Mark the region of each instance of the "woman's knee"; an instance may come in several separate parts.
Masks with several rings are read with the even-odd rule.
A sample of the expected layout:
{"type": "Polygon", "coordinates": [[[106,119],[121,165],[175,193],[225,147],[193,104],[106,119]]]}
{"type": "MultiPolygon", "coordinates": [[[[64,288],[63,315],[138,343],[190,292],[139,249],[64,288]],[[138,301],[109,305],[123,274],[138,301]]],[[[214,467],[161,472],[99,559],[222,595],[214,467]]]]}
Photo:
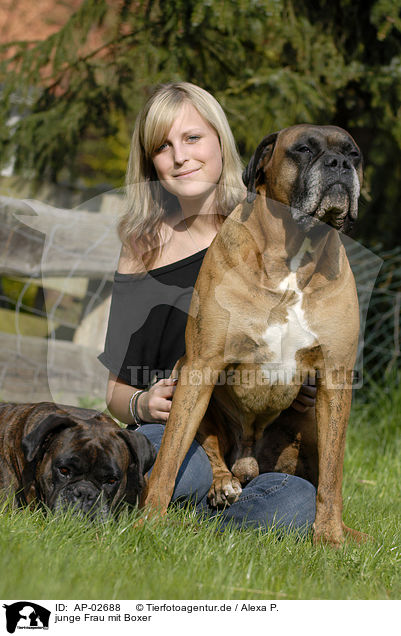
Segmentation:
{"type": "MultiPolygon", "coordinates": [[[[274,515],[274,527],[283,529],[284,528],[292,529],[305,534],[311,529],[315,518],[316,510],[316,490],[312,483],[304,479],[294,475],[286,474],[276,474],[281,476],[281,483],[277,483],[273,492],[268,489],[266,491],[267,498],[271,497],[271,502],[270,520],[272,510],[274,515]]],[[[263,474],[259,477],[263,478],[263,474]]]]}
{"type": "Polygon", "coordinates": [[[296,476],[280,473],[266,473],[260,475],[250,482],[243,490],[239,500],[223,512],[223,526],[230,522],[237,526],[250,527],[259,527],[267,531],[274,529],[281,531],[295,530],[302,535],[307,534],[311,528],[314,521],[316,508],[316,490],[310,482],[296,476]]]}
{"type": "Polygon", "coordinates": [[[198,442],[194,441],[191,446],[187,454],[177,475],[175,487],[171,501],[182,500],[183,502],[190,500],[198,503],[205,499],[212,484],[212,471],[210,462],[204,450],[198,442]]]}
{"type": "MultiPolygon", "coordinates": [[[[205,498],[212,484],[212,472],[209,460],[204,450],[196,440],[194,440],[178,472],[176,480],[175,487],[172,497],[172,501],[180,501],[185,502],[189,500],[199,502],[205,498]]],[[[160,447],[165,427],[161,424],[152,423],[143,425],[140,430],[148,438],[158,451],[160,447]]],[[[152,469],[148,472],[151,473],[152,469]]]]}

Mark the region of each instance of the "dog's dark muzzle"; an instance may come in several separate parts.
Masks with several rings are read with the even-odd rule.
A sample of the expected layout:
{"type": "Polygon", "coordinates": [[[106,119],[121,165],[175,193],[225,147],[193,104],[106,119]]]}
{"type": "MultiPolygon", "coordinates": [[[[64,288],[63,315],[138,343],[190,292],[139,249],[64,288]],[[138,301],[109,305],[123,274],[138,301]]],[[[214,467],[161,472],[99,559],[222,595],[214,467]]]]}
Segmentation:
{"type": "Polygon", "coordinates": [[[350,209],[351,201],[351,196],[348,184],[347,184],[337,182],[326,188],[315,216],[320,220],[338,229],[343,226],[344,220],[350,209]]]}
{"type": "Polygon", "coordinates": [[[357,201],[359,194],[351,163],[345,157],[332,153],[325,156],[322,162],[321,167],[322,180],[324,184],[322,190],[321,199],[316,209],[310,216],[340,231],[347,232],[355,219],[357,214],[357,201]]]}
{"type": "Polygon", "coordinates": [[[92,483],[88,481],[78,481],[65,486],[58,494],[52,509],[56,511],[71,509],[74,513],[88,515],[92,518],[96,516],[100,513],[101,515],[108,514],[109,509],[104,496],[100,489],[92,483]]]}

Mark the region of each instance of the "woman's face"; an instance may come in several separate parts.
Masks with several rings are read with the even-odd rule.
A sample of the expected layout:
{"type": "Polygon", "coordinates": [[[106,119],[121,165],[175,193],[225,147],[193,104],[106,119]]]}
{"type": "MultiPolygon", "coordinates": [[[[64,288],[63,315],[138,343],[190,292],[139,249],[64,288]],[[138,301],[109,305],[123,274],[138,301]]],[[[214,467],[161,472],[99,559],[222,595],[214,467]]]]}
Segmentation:
{"type": "Polygon", "coordinates": [[[208,197],[213,197],[215,187],[219,180],[222,170],[222,157],[219,139],[215,130],[199,113],[195,107],[189,102],[184,102],[163,144],[157,149],[152,158],[158,177],[164,188],[177,197],[182,204],[187,199],[205,201],[208,197]]]}

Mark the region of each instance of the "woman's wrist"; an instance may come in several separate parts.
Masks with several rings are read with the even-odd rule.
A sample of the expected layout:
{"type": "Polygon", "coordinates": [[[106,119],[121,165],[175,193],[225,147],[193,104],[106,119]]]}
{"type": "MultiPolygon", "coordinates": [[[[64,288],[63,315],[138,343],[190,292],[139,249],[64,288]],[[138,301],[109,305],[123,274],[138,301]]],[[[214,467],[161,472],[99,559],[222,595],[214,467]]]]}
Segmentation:
{"type": "Polygon", "coordinates": [[[128,409],[134,423],[139,427],[143,422],[142,416],[142,412],[138,410],[139,399],[142,394],[146,392],[145,390],[136,390],[131,396],[129,402],[128,409]]]}
{"type": "Polygon", "coordinates": [[[148,392],[148,390],[144,390],[138,395],[136,403],[136,410],[139,420],[140,420],[142,424],[144,421],[148,421],[149,418],[146,414],[146,409],[144,403],[144,399],[146,402],[146,395],[148,392]]]}

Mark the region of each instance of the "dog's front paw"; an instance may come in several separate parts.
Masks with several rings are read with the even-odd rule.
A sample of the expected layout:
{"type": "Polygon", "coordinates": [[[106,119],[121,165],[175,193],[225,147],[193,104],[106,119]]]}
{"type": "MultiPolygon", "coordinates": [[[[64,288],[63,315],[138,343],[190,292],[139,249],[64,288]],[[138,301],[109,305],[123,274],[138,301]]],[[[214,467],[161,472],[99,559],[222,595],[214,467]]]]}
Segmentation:
{"type": "Polygon", "coordinates": [[[346,536],[348,535],[350,537],[355,541],[358,543],[365,543],[369,541],[374,541],[374,538],[372,536],[362,532],[350,528],[343,523],[342,526],[343,526],[343,530],[346,536]]]}
{"type": "Polygon", "coordinates": [[[317,526],[316,521],[312,529],[314,530],[313,543],[316,545],[324,543],[336,548],[340,548],[347,539],[351,538],[358,543],[362,543],[373,540],[373,537],[367,534],[360,532],[348,527],[342,522],[340,526],[337,525],[317,526]]]}
{"type": "Polygon", "coordinates": [[[221,508],[230,505],[236,501],[237,501],[242,491],[241,485],[238,479],[230,473],[215,478],[208,494],[208,499],[209,503],[212,507],[221,508]]]}
{"type": "Polygon", "coordinates": [[[333,524],[317,524],[316,521],[313,525],[313,545],[325,544],[329,545],[334,548],[340,548],[343,544],[345,539],[342,527],[341,525],[333,524]]]}

